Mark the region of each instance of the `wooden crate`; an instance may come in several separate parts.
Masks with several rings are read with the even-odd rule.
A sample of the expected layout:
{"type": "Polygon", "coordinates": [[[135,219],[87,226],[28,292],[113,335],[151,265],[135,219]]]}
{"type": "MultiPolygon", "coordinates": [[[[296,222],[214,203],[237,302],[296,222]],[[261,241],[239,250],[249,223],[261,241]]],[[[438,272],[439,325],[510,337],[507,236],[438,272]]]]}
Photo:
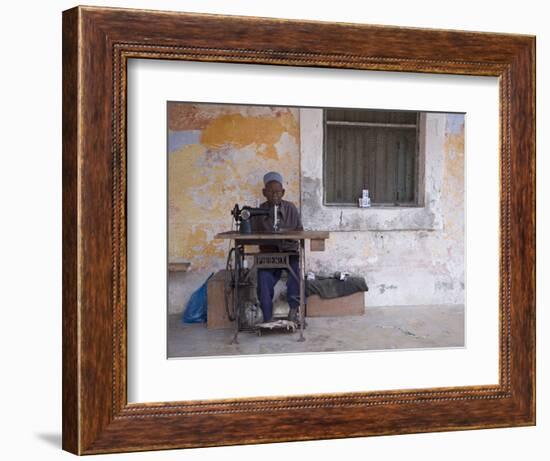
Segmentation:
{"type": "Polygon", "coordinates": [[[329,299],[320,298],[318,295],[312,295],[307,297],[307,304],[306,313],[307,317],[323,317],[342,316],[363,315],[365,311],[365,299],[364,292],[358,292],[351,295],[337,298],[329,299]]]}

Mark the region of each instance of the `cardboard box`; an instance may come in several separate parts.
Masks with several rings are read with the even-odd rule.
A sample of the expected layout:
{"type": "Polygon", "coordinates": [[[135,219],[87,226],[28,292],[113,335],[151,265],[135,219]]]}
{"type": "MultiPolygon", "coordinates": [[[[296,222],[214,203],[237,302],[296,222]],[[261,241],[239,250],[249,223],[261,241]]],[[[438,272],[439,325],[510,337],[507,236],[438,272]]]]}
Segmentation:
{"type": "Polygon", "coordinates": [[[210,329],[234,328],[234,324],[229,319],[225,308],[224,297],[225,270],[221,270],[213,275],[208,282],[207,289],[207,328],[210,329]]]}
{"type": "Polygon", "coordinates": [[[364,292],[358,292],[351,295],[336,298],[328,299],[321,298],[317,295],[312,295],[307,297],[306,317],[333,317],[342,316],[363,315],[365,311],[365,299],[364,292]]]}

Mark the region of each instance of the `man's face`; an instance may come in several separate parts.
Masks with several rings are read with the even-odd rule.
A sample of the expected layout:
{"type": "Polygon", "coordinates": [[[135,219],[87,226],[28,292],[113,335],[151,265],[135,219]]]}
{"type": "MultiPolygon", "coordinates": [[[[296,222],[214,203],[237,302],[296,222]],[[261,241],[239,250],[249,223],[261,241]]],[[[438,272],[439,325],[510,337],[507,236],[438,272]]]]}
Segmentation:
{"type": "Polygon", "coordinates": [[[281,200],[284,195],[285,191],[282,186],[278,181],[272,181],[267,184],[263,190],[263,194],[266,199],[270,205],[280,204],[281,200]]]}

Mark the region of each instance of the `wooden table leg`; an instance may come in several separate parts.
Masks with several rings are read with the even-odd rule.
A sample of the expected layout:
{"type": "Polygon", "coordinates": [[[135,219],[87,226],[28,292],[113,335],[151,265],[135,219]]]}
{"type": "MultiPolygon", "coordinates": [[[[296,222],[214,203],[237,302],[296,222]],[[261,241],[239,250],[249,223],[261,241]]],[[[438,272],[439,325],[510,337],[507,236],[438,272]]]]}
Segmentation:
{"type": "Polygon", "coordinates": [[[239,281],[240,269],[240,250],[238,245],[236,243],[235,247],[235,251],[234,280],[235,284],[233,296],[234,307],[235,321],[235,332],[231,344],[239,344],[238,340],[239,326],[239,313],[239,287],[240,279],[239,281]]]}
{"type": "Polygon", "coordinates": [[[298,278],[299,276],[300,298],[299,310],[300,328],[300,336],[298,340],[300,342],[306,341],[303,334],[305,318],[305,298],[304,275],[304,269],[305,243],[304,245],[305,240],[301,238],[299,249],[299,271],[298,278]]]}

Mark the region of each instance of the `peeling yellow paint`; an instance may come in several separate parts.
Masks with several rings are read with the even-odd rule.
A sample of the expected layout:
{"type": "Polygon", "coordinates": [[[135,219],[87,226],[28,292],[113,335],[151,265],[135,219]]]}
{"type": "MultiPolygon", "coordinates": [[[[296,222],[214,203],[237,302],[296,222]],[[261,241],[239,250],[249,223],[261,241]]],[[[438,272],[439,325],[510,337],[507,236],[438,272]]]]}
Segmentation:
{"type": "Polygon", "coordinates": [[[201,134],[201,143],[205,146],[213,149],[220,148],[229,144],[237,148],[242,148],[254,144],[258,146],[257,153],[264,158],[277,160],[279,158],[275,145],[285,131],[297,139],[297,133],[298,129],[296,121],[291,114],[281,114],[275,118],[263,117],[246,117],[238,113],[224,115],[211,121],[201,134]]]}
{"type": "Polygon", "coordinates": [[[461,132],[447,135],[444,146],[445,156],[445,165],[443,179],[444,186],[442,196],[445,212],[443,213],[445,225],[446,239],[450,242],[456,239],[462,239],[461,235],[464,233],[464,213],[457,210],[464,210],[464,127],[461,132]]]}
{"type": "Polygon", "coordinates": [[[296,111],[292,109],[245,106],[196,105],[177,103],[177,110],[169,110],[169,115],[180,120],[169,120],[170,129],[202,130],[201,143],[187,146],[169,154],[168,180],[169,184],[169,258],[179,258],[191,262],[191,270],[216,270],[224,266],[229,242],[212,239],[216,233],[230,230],[232,222],[230,211],[236,203],[256,206],[262,199],[262,176],[269,170],[279,170],[285,179],[286,199],[299,204],[299,129],[296,111]]]}
{"type": "Polygon", "coordinates": [[[174,102],[168,102],[168,126],[170,130],[196,130],[205,128],[209,122],[208,112],[204,110],[204,105],[185,104],[174,102]]]}

